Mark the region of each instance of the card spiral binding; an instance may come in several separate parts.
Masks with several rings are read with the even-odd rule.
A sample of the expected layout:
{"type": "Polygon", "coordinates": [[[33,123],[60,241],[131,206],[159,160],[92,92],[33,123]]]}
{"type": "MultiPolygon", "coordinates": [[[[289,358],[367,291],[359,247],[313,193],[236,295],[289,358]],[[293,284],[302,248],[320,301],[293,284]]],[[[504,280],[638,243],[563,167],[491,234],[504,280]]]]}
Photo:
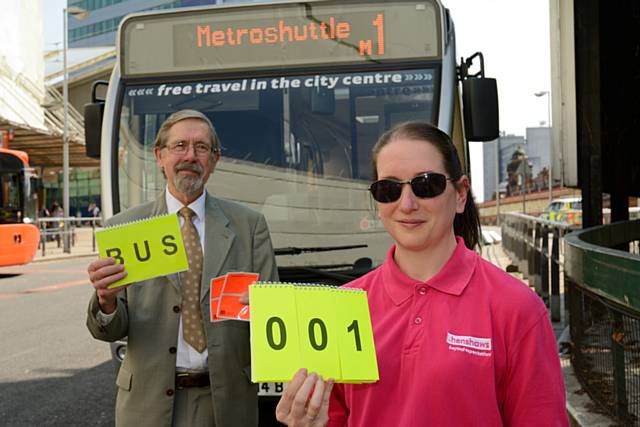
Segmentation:
{"type": "Polygon", "coordinates": [[[175,213],[169,213],[154,215],[148,217],[140,218],[133,220],[111,224],[106,223],[101,230],[96,230],[97,233],[109,230],[115,229],[148,221],[168,217],[173,215],[180,216],[177,212],[175,213]]]}
{"type": "Polygon", "coordinates": [[[259,281],[251,284],[250,286],[258,285],[279,286],[291,286],[303,288],[320,289],[328,289],[333,291],[346,292],[365,292],[365,290],[358,288],[338,287],[324,284],[320,284],[297,282],[287,282],[265,281],[259,281]]]}

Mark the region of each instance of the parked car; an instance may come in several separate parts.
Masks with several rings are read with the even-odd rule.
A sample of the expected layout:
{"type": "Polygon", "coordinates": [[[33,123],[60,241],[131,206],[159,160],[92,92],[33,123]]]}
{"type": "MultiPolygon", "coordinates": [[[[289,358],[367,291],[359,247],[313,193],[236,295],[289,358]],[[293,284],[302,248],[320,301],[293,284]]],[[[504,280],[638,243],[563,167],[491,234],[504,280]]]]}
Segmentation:
{"type": "Polygon", "coordinates": [[[540,216],[545,219],[558,222],[581,226],[582,224],[582,202],[580,197],[568,197],[566,198],[554,199],[540,216]]]}

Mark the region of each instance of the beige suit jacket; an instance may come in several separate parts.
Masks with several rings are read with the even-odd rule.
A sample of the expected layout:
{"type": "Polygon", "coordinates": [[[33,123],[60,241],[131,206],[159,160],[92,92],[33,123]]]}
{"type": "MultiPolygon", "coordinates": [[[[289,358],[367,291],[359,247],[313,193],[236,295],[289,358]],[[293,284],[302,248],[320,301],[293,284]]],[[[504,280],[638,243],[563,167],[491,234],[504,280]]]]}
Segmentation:
{"type": "MultiPolygon", "coordinates": [[[[204,262],[201,293],[201,303],[208,349],[208,359],[215,421],[217,427],[252,427],[258,425],[257,385],[250,383],[249,327],[247,322],[231,320],[209,323],[209,280],[230,271],[258,272],[261,280],[277,280],[277,269],[267,225],[262,215],[241,205],[215,198],[207,194],[205,205],[205,223],[204,262]]],[[[101,326],[96,320],[96,314],[99,309],[95,292],[89,303],[87,325],[92,335],[99,340],[111,342],[128,337],[127,353],[116,380],[118,391],[116,407],[116,426],[170,426],[172,421],[176,356],[181,298],[179,274],[174,274],[131,285],[119,295],[116,316],[107,326],[101,326]]],[[[132,208],[111,218],[107,224],[112,225],[167,213],[164,191],[155,201],[132,208]]]]}

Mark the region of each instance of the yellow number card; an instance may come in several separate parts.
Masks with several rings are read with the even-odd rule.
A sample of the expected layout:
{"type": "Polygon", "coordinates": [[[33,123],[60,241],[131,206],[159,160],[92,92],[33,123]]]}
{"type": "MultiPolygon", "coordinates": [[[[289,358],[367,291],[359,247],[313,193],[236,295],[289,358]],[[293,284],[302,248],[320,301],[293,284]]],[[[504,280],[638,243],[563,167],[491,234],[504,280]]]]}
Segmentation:
{"type": "Polygon", "coordinates": [[[188,270],[188,264],[181,233],[177,214],[169,214],[106,228],[96,232],[96,242],[98,246],[100,257],[114,257],[119,264],[123,264],[128,274],[125,278],[112,284],[111,288],[183,271],[188,270]]]}
{"type": "Polygon", "coordinates": [[[254,284],[249,286],[250,300],[250,314],[252,377],[252,382],[272,382],[289,381],[300,367],[302,362],[300,357],[295,293],[293,285],[258,285],[254,284]]]}
{"type": "Polygon", "coordinates": [[[360,289],[340,288],[317,285],[301,285],[270,283],[257,283],[249,286],[251,319],[252,382],[285,382],[290,380],[298,369],[303,367],[324,377],[343,383],[359,383],[374,382],[379,379],[375,349],[366,292],[360,289]]]}
{"type": "Polygon", "coordinates": [[[300,355],[303,362],[303,367],[309,368],[309,372],[313,371],[326,378],[338,378],[341,373],[339,352],[335,321],[335,314],[334,309],[326,310],[332,307],[333,292],[328,292],[328,287],[316,286],[297,286],[295,290],[296,304],[298,319],[298,332],[300,339],[300,355]]]}
{"type": "Polygon", "coordinates": [[[340,349],[340,362],[343,374],[342,383],[355,383],[370,382],[371,377],[378,381],[378,369],[369,310],[366,292],[350,292],[332,292],[334,310],[336,314],[337,338],[340,349]]]}

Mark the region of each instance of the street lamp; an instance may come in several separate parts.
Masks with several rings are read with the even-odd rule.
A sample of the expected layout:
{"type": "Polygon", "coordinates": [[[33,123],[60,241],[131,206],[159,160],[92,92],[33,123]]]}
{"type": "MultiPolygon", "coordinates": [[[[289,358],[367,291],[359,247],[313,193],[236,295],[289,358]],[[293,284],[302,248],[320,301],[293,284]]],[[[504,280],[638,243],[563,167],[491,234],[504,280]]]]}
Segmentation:
{"type": "MultiPolygon", "coordinates": [[[[69,217],[70,212],[69,193],[69,152],[68,129],[68,84],[67,53],[68,49],[67,34],[68,20],[69,14],[79,20],[85,19],[89,14],[89,12],[81,8],[74,6],[63,8],[63,209],[65,217],[69,217]]],[[[70,254],[70,239],[69,228],[65,221],[65,230],[63,242],[63,251],[70,254]]]]}
{"type": "Polygon", "coordinates": [[[528,156],[525,154],[522,158],[519,166],[518,167],[517,173],[519,173],[518,177],[522,195],[522,204],[523,214],[526,214],[526,206],[527,184],[527,176],[530,172],[529,161],[528,156]]]}
{"type": "Polygon", "coordinates": [[[548,103],[547,107],[547,125],[549,129],[549,154],[548,177],[548,188],[549,193],[548,197],[551,204],[552,200],[553,176],[552,172],[553,156],[553,141],[551,123],[551,100],[550,91],[541,91],[533,93],[537,97],[547,96],[548,103]]]}

